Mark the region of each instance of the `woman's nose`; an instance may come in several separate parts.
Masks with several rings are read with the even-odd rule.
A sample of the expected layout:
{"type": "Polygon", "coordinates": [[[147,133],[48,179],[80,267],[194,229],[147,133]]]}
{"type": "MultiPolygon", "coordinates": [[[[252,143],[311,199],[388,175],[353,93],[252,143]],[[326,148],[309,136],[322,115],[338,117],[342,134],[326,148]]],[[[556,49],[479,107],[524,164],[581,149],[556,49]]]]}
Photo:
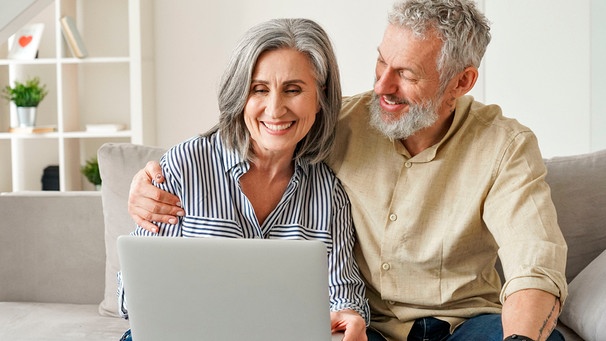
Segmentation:
{"type": "Polygon", "coordinates": [[[272,118],[276,118],[280,117],[286,113],[285,103],[282,97],[278,94],[273,93],[268,96],[267,99],[265,112],[272,118]]]}

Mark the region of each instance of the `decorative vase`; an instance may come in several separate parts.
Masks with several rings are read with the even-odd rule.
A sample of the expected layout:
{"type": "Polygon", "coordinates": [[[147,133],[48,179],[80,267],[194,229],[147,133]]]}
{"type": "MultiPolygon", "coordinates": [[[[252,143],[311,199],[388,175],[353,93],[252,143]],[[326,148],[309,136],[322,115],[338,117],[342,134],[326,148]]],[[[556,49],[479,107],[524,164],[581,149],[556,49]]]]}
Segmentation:
{"type": "Polygon", "coordinates": [[[19,127],[34,127],[35,125],[36,115],[36,111],[37,107],[17,107],[17,113],[18,123],[19,127]]]}

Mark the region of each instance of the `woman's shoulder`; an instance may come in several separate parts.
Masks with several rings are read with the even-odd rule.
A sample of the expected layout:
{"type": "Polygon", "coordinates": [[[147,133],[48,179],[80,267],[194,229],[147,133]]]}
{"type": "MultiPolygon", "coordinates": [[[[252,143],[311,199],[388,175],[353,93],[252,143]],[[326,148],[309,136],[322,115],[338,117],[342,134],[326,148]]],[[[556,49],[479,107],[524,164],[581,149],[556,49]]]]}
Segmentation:
{"type": "Polygon", "coordinates": [[[210,135],[200,135],[194,136],[169,148],[162,158],[161,163],[175,166],[185,164],[191,165],[191,160],[208,160],[217,158],[215,154],[221,150],[216,134],[210,135]]]}
{"type": "Polygon", "coordinates": [[[168,150],[167,153],[177,154],[186,153],[198,153],[203,151],[208,148],[211,148],[216,146],[218,142],[217,134],[212,134],[210,135],[197,135],[189,138],[175,145],[168,150]]]}

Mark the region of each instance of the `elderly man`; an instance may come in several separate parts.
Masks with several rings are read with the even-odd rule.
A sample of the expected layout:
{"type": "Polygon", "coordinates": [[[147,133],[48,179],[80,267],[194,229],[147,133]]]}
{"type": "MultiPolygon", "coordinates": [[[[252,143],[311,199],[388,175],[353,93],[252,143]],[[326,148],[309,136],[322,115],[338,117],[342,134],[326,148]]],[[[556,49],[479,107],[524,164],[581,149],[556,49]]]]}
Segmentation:
{"type": "MultiPolygon", "coordinates": [[[[336,147],[327,162],[342,182],[351,200],[357,236],[356,257],[366,283],[372,318],[367,334],[370,340],[563,340],[561,334],[554,330],[567,290],[564,273],[567,248],[558,225],[548,186],[544,180],[546,172],[535,135],[527,128],[503,116],[498,106],[482,104],[465,95],[476,83],[479,65],[490,39],[489,24],[471,0],[403,0],[395,4],[378,51],[374,91],[350,97],[344,101],[337,132],[336,147]],[[495,268],[497,257],[501,260],[505,277],[503,286],[495,268]]],[[[150,221],[167,221],[183,214],[175,198],[151,185],[151,177],[163,181],[157,164],[151,163],[133,179],[129,209],[136,223],[154,229],[150,221]]]]}

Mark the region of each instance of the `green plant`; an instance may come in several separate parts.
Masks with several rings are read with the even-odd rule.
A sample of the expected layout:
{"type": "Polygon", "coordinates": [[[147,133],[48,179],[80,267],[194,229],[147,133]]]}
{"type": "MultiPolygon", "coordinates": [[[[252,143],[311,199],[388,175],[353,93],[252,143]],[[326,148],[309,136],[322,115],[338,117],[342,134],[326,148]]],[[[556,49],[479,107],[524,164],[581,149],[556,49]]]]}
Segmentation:
{"type": "Polygon", "coordinates": [[[37,107],[47,94],[46,85],[40,85],[40,80],[38,77],[34,77],[25,81],[25,84],[15,80],[14,88],[8,85],[2,89],[3,94],[2,97],[10,101],[14,102],[17,107],[37,107]]]}
{"type": "Polygon", "coordinates": [[[85,165],[81,167],[81,173],[87,178],[89,182],[95,185],[101,185],[102,182],[99,171],[98,161],[96,157],[94,157],[86,161],[85,165]]]}

